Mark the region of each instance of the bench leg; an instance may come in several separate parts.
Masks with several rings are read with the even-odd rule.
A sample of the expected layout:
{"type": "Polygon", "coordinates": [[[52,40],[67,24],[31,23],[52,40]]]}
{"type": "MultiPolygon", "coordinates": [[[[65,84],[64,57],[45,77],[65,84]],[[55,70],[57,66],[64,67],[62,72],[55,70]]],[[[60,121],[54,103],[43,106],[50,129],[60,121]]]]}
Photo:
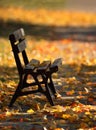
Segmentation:
{"type": "Polygon", "coordinates": [[[56,90],[56,89],[52,80],[52,76],[50,74],[49,78],[50,82],[48,83],[49,87],[53,94],[55,98],[60,98],[61,96],[56,90]]]}
{"type": "Polygon", "coordinates": [[[19,95],[20,97],[20,92],[21,92],[19,88],[19,85],[15,92],[13,96],[9,105],[9,107],[13,107],[12,106],[16,100],[19,95]]]}
{"type": "Polygon", "coordinates": [[[17,93],[16,91],[15,94],[13,96],[9,105],[9,107],[13,107],[12,106],[16,100],[18,96],[17,96],[16,92],[17,93]]]}
{"type": "Polygon", "coordinates": [[[48,100],[53,107],[54,105],[54,103],[50,93],[48,81],[48,77],[46,75],[42,75],[45,85],[46,90],[45,94],[48,100]]]}
{"type": "Polygon", "coordinates": [[[13,96],[9,105],[9,107],[13,107],[12,106],[16,100],[21,94],[22,84],[22,82],[23,80],[21,75],[19,83],[15,92],[13,96]]]}
{"type": "Polygon", "coordinates": [[[56,89],[52,80],[52,77],[50,75],[49,80],[50,78],[50,83],[48,84],[54,96],[56,96],[56,92],[57,93],[56,89]]]}
{"type": "Polygon", "coordinates": [[[49,87],[47,82],[45,85],[46,89],[46,96],[51,105],[54,106],[54,103],[50,93],[49,87]]]}
{"type": "MultiPolygon", "coordinates": [[[[52,106],[54,105],[50,92],[49,87],[48,81],[48,77],[47,77],[43,75],[42,78],[43,78],[46,90],[44,91],[40,83],[37,78],[37,76],[34,76],[32,75],[35,81],[38,86],[38,92],[40,92],[44,94],[52,106]]],[[[16,90],[13,96],[9,105],[9,107],[13,107],[12,106],[16,100],[19,96],[22,96],[22,91],[21,93],[22,87],[23,89],[26,83],[26,78],[27,78],[26,74],[23,78],[23,76],[21,76],[20,81],[16,90]]],[[[52,87],[52,89],[51,91],[55,94],[56,92],[54,86],[53,87],[51,86],[50,85],[50,89],[52,87]]],[[[51,85],[52,85],[52,81],[51,80],[51,85]]]]}
{"type": "Polygon", "coordinates": [[[48,84],[48,77],[47,77],[43,75],[42,76],[45,86],[46,90],[45,91],[43,90],[41,85],[36,76],[34,76],[34,78],[39,88],[39,91],[44,94],[52,106],[54,105],[50,92],[48,84]]]}

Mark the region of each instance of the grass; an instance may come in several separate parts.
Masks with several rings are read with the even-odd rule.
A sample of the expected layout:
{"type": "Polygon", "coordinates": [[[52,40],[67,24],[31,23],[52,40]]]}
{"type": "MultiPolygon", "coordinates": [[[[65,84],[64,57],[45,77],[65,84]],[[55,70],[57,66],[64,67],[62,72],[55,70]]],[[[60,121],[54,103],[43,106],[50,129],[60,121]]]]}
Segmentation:
{"type": "Polygon", "coordinates": [[[26,8],[30,8],[28,9],[33,8],[44,8],[53,9],[60,8],[58,9],[63,8],[64,8],[65,2],[65,0],[40,0],[42,1],[38,0],[31,0],[33,1],[30,0],[30,2],[27,0],[21,0],[17,1],[13,0],[1,0],[0,2],[0,6],[4,6],[4,7],[8,6],[6,7],[10,6],[14,6],[18,7],[18,6],[26,8]]]}

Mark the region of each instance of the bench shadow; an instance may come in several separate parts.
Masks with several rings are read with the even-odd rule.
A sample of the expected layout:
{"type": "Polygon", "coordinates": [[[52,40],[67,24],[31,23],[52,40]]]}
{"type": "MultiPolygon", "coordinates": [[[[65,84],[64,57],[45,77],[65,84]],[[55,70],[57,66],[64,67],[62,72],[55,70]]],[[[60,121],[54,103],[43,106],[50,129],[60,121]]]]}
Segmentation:
{"type": "Polygon", "coordinates": [[[19,28],[24,28],[26,35],[32,36],[37,39],[43,39],[41,38],[48,40],[60,40],[66,38],[64,39],[68,38],[67,39],[69,38],[73,40],[85,41],[96,42],[96,26],[83,27],[81,26],[76,27],[72,26],[57,26],[35,24],[25,23],[18,21],[10,21],[4,22],[1,18],[0,21],[0,37],[8,38],[9,34],[14,31],[18,29],[19,28]]]}

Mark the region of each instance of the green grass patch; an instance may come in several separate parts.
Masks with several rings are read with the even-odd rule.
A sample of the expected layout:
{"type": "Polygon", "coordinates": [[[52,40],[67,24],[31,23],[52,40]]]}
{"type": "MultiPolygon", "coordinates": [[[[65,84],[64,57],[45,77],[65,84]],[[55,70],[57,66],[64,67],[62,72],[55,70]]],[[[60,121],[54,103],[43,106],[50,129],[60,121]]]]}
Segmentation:
{"type": "Polygon", "coordinates": [[[18,7],[18,6],[30,9],[31,8],[41,8],[56,9],[60,9],[64,8],[65,4],[65,0],[40,0],[42,1],[38,0],[29,0],[31,1],[27,0],[16,0],[18,1],[12,0],[0,0],[0,6],[8,7],[9,6],[14,6],[18,7]]]}

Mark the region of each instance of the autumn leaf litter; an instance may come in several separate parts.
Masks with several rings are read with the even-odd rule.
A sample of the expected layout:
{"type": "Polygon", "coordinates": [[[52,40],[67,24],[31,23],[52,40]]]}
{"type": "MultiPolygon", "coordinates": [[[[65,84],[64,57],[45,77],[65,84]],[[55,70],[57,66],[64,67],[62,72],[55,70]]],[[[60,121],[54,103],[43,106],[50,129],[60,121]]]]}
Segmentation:
{"type": "MultiPolygon", "coordinates": [[[[16,86],[18,82],[18,76],[15,66],[12,54],[7,52],[5,52],[3,56],[0,57],[0,60],[4,59],[4,67],[2,61],[2,69],[0,73],[0,103],[0,129],[4,130],[9,129],[9,130],[14,129],[27,129],[31,130],[42,129],[55,130],[62,130],[64,129],[69,130],[73,129],[84,130],[90,129],[91,130],[96,130],[96,45],[95,43],[85,42],[85,43],[78,41],[74,41],[70,39],[64,39],[56,41],[49,41],[42,39],[40,40],[32,39],[29,35],[28,40],[28,54],[31,59],[31,57],[41,60],[45,60],[49,59],[53,60],[58,57],[63,57],[63,65],[60,69],[58,73],[53,75],[55,85],[58,91],[62,96],[62,97],[58,99],[54,99],[56,106],[50,106],[46,99],[43,95],[38,94],[21,97],[17,99],[12,109],[10,109],[7,107],[15,90],[16,86]],[[33,42],[35,44],[32,46],[33,42]],[[5,66],[8,65],[9,67],[5,66]]],[[[80,14],[79,18],[77,19],[78,12],[74,16],[77,21],[71,23],[76,25],[85,23],[88,25],[92,25],[96,24],[95,18],[92,22],[94,15],[89,14],[89,15],[80,14]]],[[[48,12],[41,10],[41,13],[43,16],[44,21],[49,22],[48,24],[55,24],[54,20],[57,16],[52,11],[48,12]],[[52,16],[52,20],[49,16],[49,13],[52,16]],[[46,16],[47,12],[49,17],[46,16]]],[[[40,12],[38,10],[35,16],[34,14],[31,19],[26,15],[25,19],[20,19],[20,21],[24,20],[28,22],[35,21],[40,12]]],[[[64,23],[64,19],[61,21],[59,20],[58,24],[70,24],[69,16],[71,14],[66,12],[65,23],[64,23]]],[[[0,16],[5,21],[12,18],[5,14],[0,16]]],[[[8,11],[16,15],[12,7],[8,11]]],[[[42,18],[40,15],[38,22],[43,23],[42,18]]],[[[22,9],[18,9],[19,14],[22,14],[22,9]]],[[[6,40],[2,38],[0,40],[6,43],[6,40]]],[[[25,11],[27,15],[27,13],[31,14],[32,12],[25,11]]],[[[16,21],[19,18],[14,17],[16,21]]],[[[61,18],[61,16],[57,15],[61,18]]]]}

